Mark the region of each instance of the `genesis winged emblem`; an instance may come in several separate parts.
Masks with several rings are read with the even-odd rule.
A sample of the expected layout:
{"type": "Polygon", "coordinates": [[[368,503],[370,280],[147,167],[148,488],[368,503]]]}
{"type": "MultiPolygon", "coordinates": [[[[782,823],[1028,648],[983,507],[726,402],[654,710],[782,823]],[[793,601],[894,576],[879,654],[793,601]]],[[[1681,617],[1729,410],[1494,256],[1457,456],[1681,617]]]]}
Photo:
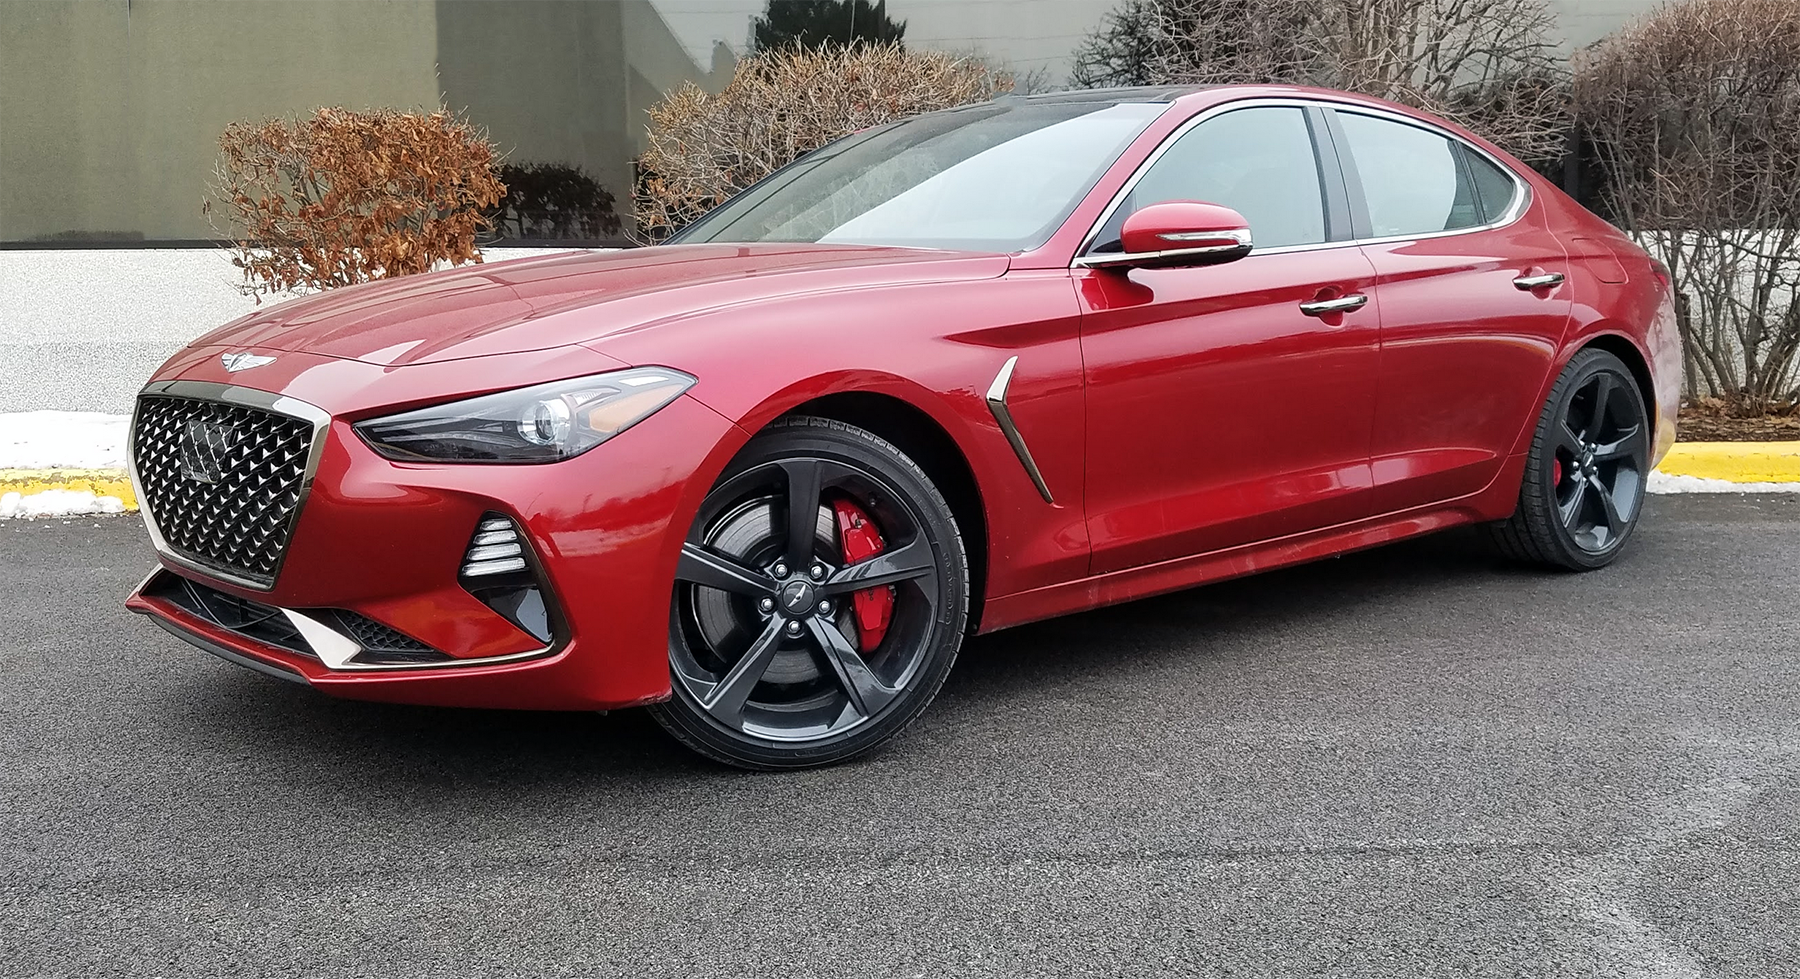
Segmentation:
{"type": "Polygon", "coordinates": [[[258,355],[247,352],[228,352],[221,355],[221,362],[227,372],[233,373],[265,365],[272,362],[275,358],[271,356],[258,355]]]}

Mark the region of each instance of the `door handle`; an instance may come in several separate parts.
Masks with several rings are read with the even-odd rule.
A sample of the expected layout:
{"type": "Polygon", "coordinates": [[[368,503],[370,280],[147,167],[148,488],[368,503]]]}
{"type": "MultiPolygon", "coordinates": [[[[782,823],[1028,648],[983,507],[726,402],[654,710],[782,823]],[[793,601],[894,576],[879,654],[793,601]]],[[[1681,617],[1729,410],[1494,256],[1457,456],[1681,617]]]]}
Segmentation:
{"type": "Polygon", "coordinates": [[[1532,291],[1542,288],[1551,288],[1561,285],[1565,280],[1565,276],[1560,273],[1546,273],[1542,274],[1522,276],[1513,280],[1515,287],[1522,291],[1532,291]]]}
{"type": "Polygon", "coordinates": [[[1305,315],[1318,317],[1339,313],[1345,313],[1359,309],[1368,303],[1368,296],[1363,294],[1353,294],[1340,297],[1299,303],[1299,308],[1305,315]]]}

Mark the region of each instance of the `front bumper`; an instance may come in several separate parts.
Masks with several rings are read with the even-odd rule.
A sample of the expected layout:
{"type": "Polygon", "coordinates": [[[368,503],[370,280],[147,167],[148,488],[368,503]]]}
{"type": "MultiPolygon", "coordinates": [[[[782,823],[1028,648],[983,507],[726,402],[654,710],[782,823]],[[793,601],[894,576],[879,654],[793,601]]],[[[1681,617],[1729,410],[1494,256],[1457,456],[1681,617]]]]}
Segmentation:
{"type": "Polygon", "coordinates": [[[682,538],[712,477],[744,441],[739,429],[703,405],[684,396],[618,437],[579,457],[551,465],[419,465],[390,462],[368,449],[343,417],[322,422],[317,466],[274,583],[265,590],[160,550],[161,568],[132,594],[126,605],[195,645],[235,662],[344,697],[434,705],[536,709],[597,709],[645,703],[668,697],[667,637],[670,591],[682,538]],[[494,514],[509,516],[521,531],[549,600],[560,614],[550,642],[525,632],[472,594],[457,575],[477,525],[494,514]],[[448,657],[436,662],[365,662],[321,652],[346,635],[333,610],[363,618],[408,636],[448,657]],[[303,633],[312,646],[230,627],[179,598],[179,578],[272,612],[303,633]]]}

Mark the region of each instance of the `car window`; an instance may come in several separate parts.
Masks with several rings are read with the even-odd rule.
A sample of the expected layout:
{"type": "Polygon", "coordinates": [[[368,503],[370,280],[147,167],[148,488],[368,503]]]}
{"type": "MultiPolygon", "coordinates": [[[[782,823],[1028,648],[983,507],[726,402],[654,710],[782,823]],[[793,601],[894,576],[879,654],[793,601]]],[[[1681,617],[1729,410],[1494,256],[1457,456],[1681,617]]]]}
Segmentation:
{"type": "Polygon", "coordinates": [[[1119,229],[1130,214],[1150,204],[1176,200],[1204,201],[1234,208],[1247,219],[1257,249],[1326,241],[1324,199],[1312,140],[1303,110],[1297,107],[1257,107],[1230,111],[1212,118],[1185,133],[1152,163],[1098,236],[1093,251],[1119,251],[1119,229]]]}
{"type": "Polygon", "coordinates": [[[1449,138],[1413,125],[1340,110],[1338,116],[1363,188],[1373,238],[1440,232],[1478,226],[1484,222],[1476,188],[1463,164],[1462,156],[1449,138]]]}
{"type": "Polygon", "coordinates": [[[1465,150],[1463,155],[1469,167],[1477,195],[1483,207],[1485,221],[1490,222],[1497,221],[1509,210],[1518,191],[1518,184],[1513,176],[1481,155],[1465,150]]]}
{"type": "Polygon", "coordinates": [[[1128,145],[1168,107],[1162,103],[1042,103],[1001,101],[918,116],[828,144],[717,207],[674,240],[681,242],[820,242],[1017,251],[1038,247],[1052,235],[1128,145]]]}

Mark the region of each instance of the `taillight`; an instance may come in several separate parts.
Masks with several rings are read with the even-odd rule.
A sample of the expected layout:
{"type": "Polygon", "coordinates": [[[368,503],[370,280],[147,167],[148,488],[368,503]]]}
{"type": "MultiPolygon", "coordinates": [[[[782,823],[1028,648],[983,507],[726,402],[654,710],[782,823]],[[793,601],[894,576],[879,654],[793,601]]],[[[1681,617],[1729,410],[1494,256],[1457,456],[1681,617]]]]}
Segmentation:
{"type": "Polygon", "coordinates": [[[1672,275],[1666,264],[1660,260],[1652,258],[1650,261],[1652,268],[1654,274],[1660,283],[1666,288],[1672,287],[1672,275]]]}

